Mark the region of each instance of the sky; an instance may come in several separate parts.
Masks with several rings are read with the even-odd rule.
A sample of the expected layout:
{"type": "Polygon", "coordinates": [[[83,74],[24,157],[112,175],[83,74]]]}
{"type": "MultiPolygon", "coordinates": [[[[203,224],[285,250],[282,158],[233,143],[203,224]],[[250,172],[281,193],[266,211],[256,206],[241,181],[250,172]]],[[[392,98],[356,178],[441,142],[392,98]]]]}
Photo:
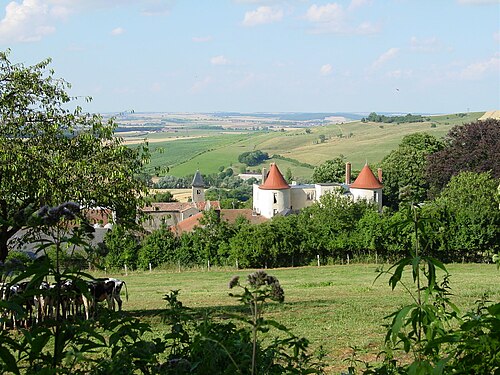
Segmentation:
{"type": "Polygon", "coordinates": [[[71,83],[70,94],[79,97],[91,96],[93,101],[80,103],[85,111],[103,113],[132,111],[139,112],[356,112],[451,113],[500,109],[500,0],[345,0],[331,1],[309,0],[51,0],[0,0],[0,51],[10,50],[9,60],[29,66],[50,57],[55,75],[71,83]]]}

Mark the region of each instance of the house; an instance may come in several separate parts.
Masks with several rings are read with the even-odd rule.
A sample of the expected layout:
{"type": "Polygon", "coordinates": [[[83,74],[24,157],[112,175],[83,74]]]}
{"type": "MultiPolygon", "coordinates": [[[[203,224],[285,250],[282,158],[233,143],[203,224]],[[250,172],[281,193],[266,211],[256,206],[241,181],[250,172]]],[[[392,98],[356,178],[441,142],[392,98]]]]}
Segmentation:
{"type": "Polygon", "coordinates": [[[354,201],[365,200],[376,203],[381,211],[382,205],[382,196],[381,169],[377,179],[367,164],[363,168],[354,183],[350,184],[351,164],[346,162],[346,179],[344,183],[316,184],[299,185],[295,184],[289,185],[284,178],[276,164],[272,163],[266,177],[261,185],[253,184],[253,210],[254,214],[263,216],[267,218],[271,218],[277,215],[286,215],[290,213],[307,207],[320,200],[321,196],[328,193],[333,193],[342,194],[351,197],[354,201]]]}
{"type": "Polygon", "coordinates": [[[191,202],[154,202],[142,208],[142,212],[148,215],[143,223],[144,230],[151,231],[158,229],[163,225],[174,226],[200,213],[211,209],[220,210],[220,205],[218,201],[205,201],[205,183],[199,171],[196,172],[192,182],[192,187],[191,202]]]}

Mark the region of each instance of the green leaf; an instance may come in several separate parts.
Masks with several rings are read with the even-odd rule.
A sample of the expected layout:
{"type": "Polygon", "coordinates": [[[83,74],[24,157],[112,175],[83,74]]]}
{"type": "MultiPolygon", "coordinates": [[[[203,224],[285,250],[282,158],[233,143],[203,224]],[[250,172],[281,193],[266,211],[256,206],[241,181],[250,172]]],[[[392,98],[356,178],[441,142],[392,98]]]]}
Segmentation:
{"type": "Polygon", "coordinates": [[[14,357],[9,350],[2,346],[0,346],[0,357],[4,363],[7,370],[15,374],[20,374],[19,369],[17,365],[17,363],[14,357]]]}

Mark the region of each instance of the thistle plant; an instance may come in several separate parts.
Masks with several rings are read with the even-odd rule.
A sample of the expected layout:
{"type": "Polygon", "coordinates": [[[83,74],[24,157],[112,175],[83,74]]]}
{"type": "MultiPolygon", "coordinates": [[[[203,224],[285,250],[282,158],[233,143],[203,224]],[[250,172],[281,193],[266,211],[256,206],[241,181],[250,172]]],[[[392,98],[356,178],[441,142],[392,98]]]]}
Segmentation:
{"type": "Polygon", "coordinates": [[[230,293],[229,295],[236,298],[245,305],[249,307],[251,316],[250,320],[242,319],[251,325],[252,329],[252,360],[251,375],[255,374],[256,368],[257,336],[258,332],[268,332],[268,325],[279,326],[276,322],[267,321],[263,317],[263,313],[266,302],[270,300],[276,301],[280,303],[284,302],[284,291],[276,277],[269,275],[264,271],[260,270],[248,275],[247,281],[247,285],[240,285],[239,276],[234,276],[229,283],[229,288],[232,289],[238,287],[243,291],[239,294],[230,293]]]}

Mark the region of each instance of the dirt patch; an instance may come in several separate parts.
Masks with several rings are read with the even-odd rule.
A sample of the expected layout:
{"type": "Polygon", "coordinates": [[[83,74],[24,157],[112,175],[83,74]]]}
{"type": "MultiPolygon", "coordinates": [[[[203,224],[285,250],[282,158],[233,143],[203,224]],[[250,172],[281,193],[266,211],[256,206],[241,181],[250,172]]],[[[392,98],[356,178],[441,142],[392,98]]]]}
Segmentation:
{"type": "Polygon", "coordinates": [[[479,120],[485,120],[490,118],[495,119],[500,119],[500,110],[496,110],[494,111],[490,111],[486,112],[483,116],[480,117],[479,120]]]}
{"type": "Polygon", "coordinates": [[[190,139],[194,139],[208,137],[205,135],[202,135],[198,136],[178,136],[172,137],[154,138],[150,138],[144,137],[139,139],[137,138],[124,138],[123,143],[123,144],[128,145],[138,144],[142,143],[145,139],[150,143],[156,143],[174,141],[190,139]]]}

